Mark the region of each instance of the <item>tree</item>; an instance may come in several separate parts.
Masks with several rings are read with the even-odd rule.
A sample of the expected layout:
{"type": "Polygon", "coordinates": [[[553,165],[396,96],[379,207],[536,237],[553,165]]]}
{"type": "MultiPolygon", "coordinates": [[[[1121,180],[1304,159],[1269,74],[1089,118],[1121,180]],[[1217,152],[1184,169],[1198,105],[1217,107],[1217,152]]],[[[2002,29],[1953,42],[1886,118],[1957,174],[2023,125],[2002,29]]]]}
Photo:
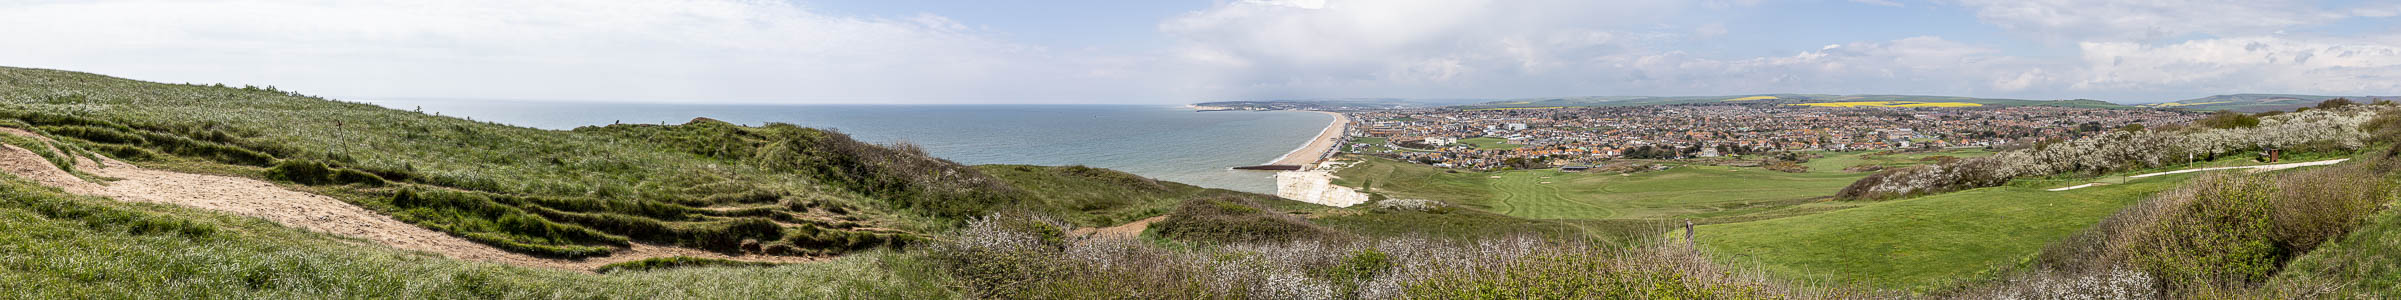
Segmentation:
{"type": "Polygon", "coordinates": [[[2355,102],[2346,98],[2336,98],[2327,100],[2320,103],[2315,106],[2316,109],[2330,109],[2339,108],[2356,104],[2355,102]]]}
{"type": "Polygon", "coordinates": [[[2258,117],[2226,110],[2221,110],[2212,114],[2208,117],[2196,121],[2196,123],[2206,127],[2220,129],[2243,128],[2255,127],[2259,125],[2259,121],[2258,117]]]}

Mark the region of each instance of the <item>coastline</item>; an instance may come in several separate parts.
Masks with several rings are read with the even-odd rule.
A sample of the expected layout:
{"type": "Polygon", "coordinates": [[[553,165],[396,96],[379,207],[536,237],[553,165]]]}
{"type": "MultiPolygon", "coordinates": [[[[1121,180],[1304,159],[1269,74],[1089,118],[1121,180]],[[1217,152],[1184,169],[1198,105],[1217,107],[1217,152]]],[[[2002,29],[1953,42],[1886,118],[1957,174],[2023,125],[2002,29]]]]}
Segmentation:
{"type": "Polygon", "coordinates": [[[1310,141],[1274,160],[1267,163],[1267,165],[1288,165],[1305,166],[1313,164],[1334,150],[1338,145],[1343,133],[1347,130],[1348,120],[1344,114],[1332,112],[1314,111],[1320,113],[1327,114],[1333,117],[1332,122],[1310,141]]]}

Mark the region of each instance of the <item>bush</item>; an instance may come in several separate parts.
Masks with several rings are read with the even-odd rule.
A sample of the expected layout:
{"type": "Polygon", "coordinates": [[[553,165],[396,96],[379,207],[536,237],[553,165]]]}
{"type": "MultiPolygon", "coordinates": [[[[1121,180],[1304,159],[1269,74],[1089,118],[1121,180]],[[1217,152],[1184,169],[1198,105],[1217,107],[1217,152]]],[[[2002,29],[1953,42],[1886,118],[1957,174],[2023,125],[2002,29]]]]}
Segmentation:
{"type": "Polygon", "coordinates": [[[2123,210],[2079,234],[2046,247],[2036,260],[2037,271],[2051,277],[2125,277],[2107,274],[2123,269],[2141,271],[2146,278],[2156,278],[2168,292],[2185,296],[2202,296],[2242,292],[2238,289],[2260,283],[2281,270],[2286,263],[2357,229],[2370,217],[2378,214],[2395,192],[2381,166],[2392,163],[2389,158],[2371,158],[2364,162],[2272,175],[2208,174],[2123,210]]]}
{"type": "Polygon", "coordinates": [[[2212,114],[2205,118],[2194,121],[2199,125],[2210,128],[2223,129],[2244,128],[2257,127],[2260,123],[2260,119],[2254,116],[2226,110],[2222,110],[2212,114]]]}
{"type": "Polygon", "coordinates": [[[1310,239],[1337,238],[1336,232],[1287,214],[1265,209],[1261,205],[1239,197],[1211,197],[1188,200],[1173,211],[1164,219],[1151,225],[1161,236],[1186,241],[1225,243],[1276,242],[1310,239]]]}
{"type": "Polygon", "coordinates": [[[681,256],[653,258],[604,265],[593,271],[605,274],[626,271],[645,271],[676,268],[699,267],[768,267],[781,265],[776,263],[740,261],[721,259],[681,256]]]}
{"type": "Polygon", "coordinates": [[[308,185],[347,184],[361,184],[371,186],[379,186],[387,184],[386,180],[374,174],[355,170],[334,168],[326,164],[308,160],[287,159],[277,163],[266,171],[265,176],[270,179],[308,185]]]}
{"type": "Polygon", "coordinates": [[[270,179],[309,185],[317,185],[333,182],[332,178],[334,171],[324,164],[306,160],[284,160],[266,171],[266,176],[270,179]]]}

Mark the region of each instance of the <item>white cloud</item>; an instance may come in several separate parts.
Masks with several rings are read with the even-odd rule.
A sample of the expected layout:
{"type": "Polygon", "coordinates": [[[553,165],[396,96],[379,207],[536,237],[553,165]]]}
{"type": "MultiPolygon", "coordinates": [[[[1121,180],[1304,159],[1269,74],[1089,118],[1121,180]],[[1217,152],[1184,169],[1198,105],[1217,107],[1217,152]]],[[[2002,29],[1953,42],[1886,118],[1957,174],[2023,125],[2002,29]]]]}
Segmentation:
{"type": "Polygon", "coordinates": [[[2304,0],[1956,0],[1959,4],[1973,9],[1982,21],[2007,29],[2028,33],[2037,38],[2060,42],[2075,42],[2093,40],[2120,41],[2152,41],[2181,38],[2196,34],[2227,36],[2265,34],[2297,25],[2325,23],[2352,15],[2321,9],[2314,1],[2304,0]]]}
{"type": "Polygon", "coordinates": [[[1849,0],[1850,2],[1873,5],[1893,7],[1901,7],[1906,6],[1902,3],[1890,0],[1849,0]]]}
{"type": "Polygon", "coordinates": [[[1317,10],[1236,2],[1165,22],[1161,29],[1183,40],[1184,59],[1196,73],[1209,74],[1194,84],[1213,87],[1200,93],[1228,98],[1325,97],[1511,97],[1526,96],[1668,94],[1729,94],[1772,92],[1984,94],[2036,90],[2057,80],[2042,75],[2066,65],[2005,56],[1993,49],[1929,36],[1886,41],[1837,44],[1782,57],[1725,57],[1696,55],[1672,47],[1675,43],[1726,34],[1725,26],[1709,22],[1685,29],[1659,26],[1686,11],[1710,11],[1709,5],[1687,7],[1690,3],[1591,3],[1580,1],[1330,1],[1317,10]]]}
{"type": "Polygon", "coordinates": [[[1385,1],[1329,0],[1309,8],[1248,2],[1229,3],[1164,21],[1159,30],[1178,40],[1179,61],[1191,64],[1186,69],[1202,75],[1191,94],[1207,97],[1272,97],[1282,95],[1418,96],[1423,97],[1490,95],[1492,89],[1574,81],[1565,69],[1593,56],[1624,52],[1645,40],[1674,34],[1622,29],[1643,26],[1683,7],[1676,1],[1625,1],[1609,3],[1557,0],[1533,1],[1489,1],[1399,0],[1385,1]]]}
{"type": "Polygon", "coordinates": [[[1050,101],[1096,94],[1122,95],[1133,89],[1111,74],[1124,63],[993,39],[987,33],[940,16],[921,15],[895,19],[828,16],[781,1],[444,1],[206,2],[182,1],[120,1],[7,4],[1,12],[0,63],[96,72],[155,81],[271,84],[308,93],[355,96],[434,96],[553,99],[872,102],[1050,101]]]}
{"type": "Polygon", "coordinates": [[[2090,74],[2073,84],[2075,89],[2103,91],[2162,91],[2201,87],[2225,91],[2286,92],[2387,95],[2401,90],[2401,46],[2395,46],[2394,39],[2348,39],[2326,38],[2302,39],[2267,36],[2197,40],[2165,45],[2153,45],[2123,42],[2089,42],[2080,44],[2082,59],[2089,69],[2090,74]]]}

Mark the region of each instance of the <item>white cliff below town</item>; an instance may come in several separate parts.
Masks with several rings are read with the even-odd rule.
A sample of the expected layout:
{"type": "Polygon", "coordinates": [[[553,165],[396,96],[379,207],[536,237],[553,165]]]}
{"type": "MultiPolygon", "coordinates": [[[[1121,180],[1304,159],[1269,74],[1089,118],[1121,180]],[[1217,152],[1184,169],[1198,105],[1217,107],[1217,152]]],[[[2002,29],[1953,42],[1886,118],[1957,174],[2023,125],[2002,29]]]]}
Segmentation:
{"type": "Polygon", "coordinates": [[[1347,207],[1367,202],[1370,196],[1353,189],[1333,184],[1331,180],[1335,178],[1329,170],[1317,169],[1319,170],[1287,171],[1277,173],[1277,196],[1287,199],[1323,205],[1339,207],[1347,207]]]}

